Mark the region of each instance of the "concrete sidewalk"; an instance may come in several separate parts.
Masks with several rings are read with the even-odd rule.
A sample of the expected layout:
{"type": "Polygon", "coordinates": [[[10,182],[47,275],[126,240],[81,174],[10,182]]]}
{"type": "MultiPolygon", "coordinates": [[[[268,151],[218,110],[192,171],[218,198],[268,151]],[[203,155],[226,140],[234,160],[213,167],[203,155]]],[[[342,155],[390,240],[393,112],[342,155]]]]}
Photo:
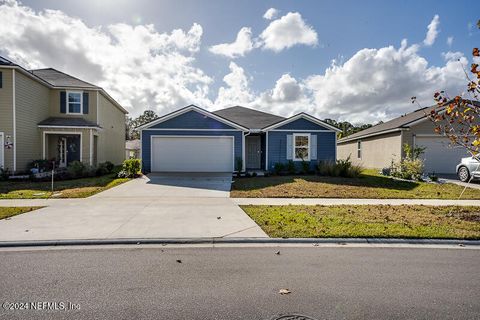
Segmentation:
{"type": "Polygon", "coordinates": [[[330,206],[337,205],[419,205],[442,206],[480,206],[480,200],[450,200],[428,199],[351,199],[329,198],[233,198],[230,200],[239,205],[332,205],[330,206]]]}

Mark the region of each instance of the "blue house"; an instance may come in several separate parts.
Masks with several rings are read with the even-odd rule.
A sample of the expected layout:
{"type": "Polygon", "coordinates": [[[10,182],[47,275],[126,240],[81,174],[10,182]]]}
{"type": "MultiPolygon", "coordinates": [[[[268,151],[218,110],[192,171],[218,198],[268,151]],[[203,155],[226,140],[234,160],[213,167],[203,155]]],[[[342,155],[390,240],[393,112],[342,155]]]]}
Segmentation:
{"type": "Polygon", "coordinates": [[[191,105],[161,117],[140,127],[141,137],[141,158],[144,172],[229,172],[251,170],[272,170],[276,163],[286,163],[291,160],[297,163],[308,161],[312,167],[321,160],[336,160],[336,133],[340,130],[306,113],[300,113],[288,118],[238,106],[211,112],[193,105],[191,105]]]}

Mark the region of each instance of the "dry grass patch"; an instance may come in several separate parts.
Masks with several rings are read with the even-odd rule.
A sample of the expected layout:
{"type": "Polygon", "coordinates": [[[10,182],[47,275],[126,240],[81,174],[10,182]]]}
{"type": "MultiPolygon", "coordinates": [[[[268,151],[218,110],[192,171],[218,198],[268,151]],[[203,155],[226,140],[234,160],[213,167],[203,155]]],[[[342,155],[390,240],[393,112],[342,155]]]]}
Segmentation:
{"type": "MultiPolygon", "coordinates": [[[[232,186],[231,197],[240,198],[366,198],[427,199],[457,199],[464,188],[454,184],[439,184],[419,182],[401,181],[378,175],[374,170],[367,170],[358,178],[350,178],[315,176],[278,176],[245,178],[237,179],[232,186]]],[[[468,188],[461,199],[480,199],[480,190],[468,188]]]]}
{"type": "Polygon", "coordinates": [[[271,237],[307,238],[334,237],[371,237],[394,238],[435,238],[480,239],[480,207],[456,207],[372,205],[354,206],[291,206],[242,206],[243,210],[271,237]]]}
{"type": "Polygon", "coordinates": [[[3,219],[9,218],[13,216],[32,211],[38,209],[42,208],[40,207],[0,207],[0,220],[3,219]]]}

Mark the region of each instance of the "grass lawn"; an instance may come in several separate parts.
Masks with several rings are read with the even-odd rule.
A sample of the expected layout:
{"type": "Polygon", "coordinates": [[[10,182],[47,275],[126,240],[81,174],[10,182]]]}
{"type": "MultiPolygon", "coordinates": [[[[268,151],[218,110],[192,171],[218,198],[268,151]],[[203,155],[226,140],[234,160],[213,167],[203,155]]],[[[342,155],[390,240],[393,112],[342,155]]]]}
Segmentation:
{"type": "Polygon", "coordinates": [[[41,208],[39,207],[0,207],[0,220],[24,213],[32,211],[41,208]]]}
{"type": "Polygon", "coordinates": [[[445,207],[423,206],[391,206],[381,205],[375,206],[371,205],[357,206],[242,206],[243,210],[271,237],[307,238],[336,237],[428,238],[480,239],[480,207],[445,207]]]}
{"type": "MultiPolygon", "coordinates": [[[[54,183],[55,192],[62,193],[58,196],[53,197],[55,198],[81,198],[90,196],[123,183],[129,180],[125,178],[116,178],[115,174],[103,175],[105,176],[78,179],[59,181],[54,183]]],[[[51,182],[13,181],[2,181],[0,184],[0,199],[24,199],[47,198],[52,197],[51,188],[51,182]]]]}
{"type": "MultiPolygon", "coordinates": [[[[237,178],[232,186],[231,197],[243,198],[379,198],[444,199],[457,199],[464,188],[454,184],[436,184],[420,182],[399,181],[380,175],[373,170],[365,170],[359,178],[328,177],[311,175],[307,176],[279,176],[244,178],[237,178]]],[[[463,195],[461,199],[480,199],[480,190],[468,188],[463,195]]]]}

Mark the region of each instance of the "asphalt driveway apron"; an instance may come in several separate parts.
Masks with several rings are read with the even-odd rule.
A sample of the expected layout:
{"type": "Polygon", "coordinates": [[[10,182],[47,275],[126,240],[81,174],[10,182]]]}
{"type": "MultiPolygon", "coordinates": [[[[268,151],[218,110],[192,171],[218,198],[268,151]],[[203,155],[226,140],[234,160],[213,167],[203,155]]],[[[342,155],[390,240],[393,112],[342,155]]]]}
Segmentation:
{"type": "Polygon", "coordinates": [[[86,199],[81,199],[55,203],[45,208],[0,221],[0,241],[31,240],[91,239],[138,238],[183,238],[206,237],[268,237],[257,224],[251,219],[229,198],[232,176],[228,173],[168,173],[163,174],[153,174],[126,183],[86,199]]]}

